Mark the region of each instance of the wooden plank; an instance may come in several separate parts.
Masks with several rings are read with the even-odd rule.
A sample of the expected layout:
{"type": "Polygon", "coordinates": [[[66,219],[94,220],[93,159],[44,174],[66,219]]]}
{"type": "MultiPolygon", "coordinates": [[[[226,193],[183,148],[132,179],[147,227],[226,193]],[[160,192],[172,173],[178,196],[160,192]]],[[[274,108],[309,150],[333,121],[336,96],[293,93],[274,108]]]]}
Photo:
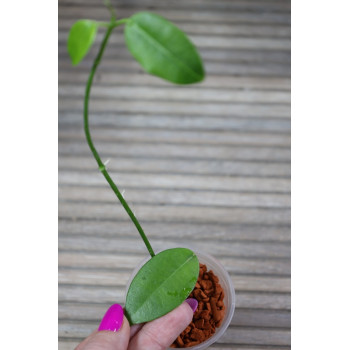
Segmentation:
{"type": "MultiPolygon", "coordinates": [[[[232,344],[255,344],[259,345],[263,344],[274,345],[290,345],[290,330],[285,330],[275,329],[261,330],[253,328],[229,327],[223,336],[219,339],[219,344],[231,343],[232,344]]],[[[76,338],[80,339],[85,337],[94,331],[99,324],[93,323],[78,323],[71,321],[64,321],[66,322],[61,322],[58,328],[58,333],[60,337],[76,338]]]]}
{"type": "Polygon", "coordinates": [[[71,302],[90,303],[88,304],[97,303],[102,303],[106,304],[106,310],[109,305],[116,303],[123,304],[125,303],[125,288],[110,288],[102,287],[90,288],[86,286],[72,285],[59,285],[58,292],[58,298],[59,302],[66,302],[73,303],[71,302]]]}
{"type": "MultiPolygon", "coordinates": [[[[90,100],[90,109],[92,113],[104,111],[112,112],[116,114],[130,113],[167,114],[170,110],[172,114],[183,116],[194,115],[201,116],[205,115],[213,116],[217,115],[226,116],[262,117],[290,118],[290,107],[285,105],[269,105],[258,103],[254,104],[244,103],[231,103],[223,104],[205,103],[183,102],[179,103],[173,102],[165,102],[161,101],[157,103],[146,101],[140,101],[136,100],[131,103],[128,101],[112,99],[105,99],[103,100],[92,97],[90,100]]],[[[60,111],[82,111],[82,101],[66,97],[59,97],[60,111]]]]}
{"type": "Polygon", "coordinates": [[[291,315],[290,311],[274,310],[258,310],[242,309],[236,308],[234,315],[235,316],[232,320],[231,325],[234,326],[262,327],[263,328],[269,327],[280,328],[291,328],[291,315]]]}
{"type": "MultiPolygon", "coordinates": [[[[282,103],[286,104],[290,104],[290,93],[284,91],[280,92],[276,91],[244,91],[228,89],[226,90],[222,89],[219,94],[215,89],[202,90],[199,88],[189,88],[169,87],[168,89],[160,88],[156,88],[129,86],[122,85],[115,87],[104,87],[98,86],[93,88],[92,97],[104,99],[113,98],[117,100],[127,100],[131,99],[134,101],[140,99],[150,101],[191,101],[200,103],[209,101],[214,102],[228,103],[237,102],[237,103],[244,102],[280,104],[282,103]]],[[[78,99],[84,98],[84,85],[72,85],[74,84],[65,85],[61,84],[57,91],[60,97],[74,97],[78,99]]]]}
{"type": "MultiPolygon", "coordinates": [[[[271,62],[253,63],[248,65],[243,62],[232,63],[220,62],[206,62],[205,64],[206,74],[211,75],[231,76],[232,79],[238,76],[253,76],[286,77],[290,77],[290,67],[288,64],[271,62]]],[[[124,73],[126,72],[130,74],[142,73],[142,68],[132,59],[124,61],[119,59],[117,64],[115,60],[109,61],[105,59],[99,67],[99,72],[116,73],[124,73]]],[[[87,77],[92,64],[93,58],[91,54],[75,68],[78,73],[84,73],[87,77]]],[[[67,71],[71,70],[71,63],[67,61],[59,61],[58,67],[60,71],[67,71]]]]}
{"type": "MultiPolygon", "coordinates": [[[[86,253],[82,254],[74,252],[60,252],[58,259],[59,267],[91,269],[96,269],[108,271],[110,270],[127,269],[133,270],[137,266],[148,256],[146,255],[138,255],[118,256],[111,254],[106,254],[86,253]]],[[[234,275],[234,274],[277,275],[285,274],[290,275],[290,261],[267,259],[261,260],[233,258],[221,258],[220,261],[227,271],[234,275]]]]}
{"type": "Polygon", "coordinates": [[[217,343],[222,344],[252,344],[261,345],[286,346],[290,346],[291,342],[291,334],[290,330],[281,330],[259,329],[251,328],[247,329],[234,327],[229,327],[217,343]]]}
{"type": "MultiPolygon", "coordinates": [[[[245,89],[245,91],[249,91],[250,89],[267,90],[277,90],[290,91],[290,86],[291,84],[290,77],[266,77],[262,76],[258,77],[222,76],[210,74],[206,76],[205,81],[201,85],[201,90],[208,88],[214,88],[219,90],[224,89],[245,89]]],[[[160,86],[168,89],[170,84],[156,77],[147,74],[143,72],[138,73],[112,72],[105,72],[98,70],[96,74],[94,85],[101,83],[118,85],[127,83],[128,85],[137,86],[148,86],[151,88],[156,86],[160,86]]],[[[59,70],[59,74],[58,79],[59,83],[80,83],[85,84],[87,79],[87,71],[83,72],[76,67],[69,66],[66,71],[59,70]]]]}
{"type": "MultiPolygon", "coordinates": [[[[165,222],[181,220],[186,223],[190,221],[197,222],[220,223],[246,223],[276,225],[286,225],[290,223],[290,209],[286,208],[267,208],[221,207],[191,206],[150,205],[140,204],[134,204],[133,209],[136,216],[140,218],[144,217],[153,220],[156,218],[165,222]]],[[[66,202],[64,206],[59,208],[59,216],[67,218],[79,218],[110,219],[126,219],[127,215],[123,208],[118,207],[114,204],[106,204],[104,203],[94,204],[80,202],[66,202]]]]}
{"type": "MultiPolygon", "coordinates": [[[[99,140],[113,142],[117,141],[128,142],[160,142],[184,144],[203,145],[232,145],[259,146],[285,147],[290,148],[290,135],[286,134],[266,133],[258,132],[254,133],[250,132],[241,132],[226,130],[219,131],[211,130],[201,131],[185,130],[181,131],[168,129],[153,129],[149,128],[145,130],[134,128],[109,128],[101,126],[94,126],[92,132],[94,140],[99,141],[99,140]]],[[[82,125],[78,126],[71,125],[65,128],[61,122],[59,130],[59,141],[62,142],[71,139],[81,140],[86,143],[84,131],[82,125]]],[[[80,158],[75,161],[79,161],[80,158]]]]}
{"type": "MultiPolygon", "coordinates": [[[[260,132],[277,133],[281,133],[290,135],[290,120],[286,118],[268,118],[264,117],[250,118],[239,116],[221,117],[223,116],[190,115],[174,116],[168,111],[164,114],[157,115],[154,113],[148,115],[144,113],[127,114],[116,111],[105,112],[105,110],[97,113],[90,113],[90,125],[92,129],[96,126],[110,127],[116,127],[141,128],[145,130],[149,128],[158,128],[170,130],[175,128],[177,131],[187,130],[206,131],[210,130],[221,131],[260,132]]],[[[77,112],[60,112],[59,117],[59,124],[66,127],[75,126],[82,127],[82,109],[77,112]]]]}
{"type": "MultiPolygon", "coordinates": [[[[212,241],[229,243],[234,242],[259,242],[268,244],[272,242],[284,242],[290,245],[290,227],[287,225],[282,226],[256,225],[249,223],[242,225],[235,223],[231,224],[187,223],[180,222],[166,223],[158,221],[151,221],[146,218],[142,218],[142,225],[150,238],[155,239],[177,239],[185,241],[194,242],[198,240],[212,241]]],[[[109,238],[123,236],[130,237],[135,237],[135,228],[129,219],[124,221],[119,220],[116,227],[116,220],[110,220],[97,221],[87,220],[73,220],[61,218],[58,224],[60,234],[67,236],[71,235],[81,236],[88,240],[88,236],[109,238]]]]}
{"type": "MultiPolygon", "coordinates": [[[[129,202],[135,204],[174,205],[181,205],[217,207],[239,207],[262,208],[290,208],[290,194],[271,194],[263,193],[257,194],[247,193],[207,192],[203,191],[199,192],[176,190],[178,191],[171,191],[159,189],[155,190],[144,189],[140,190],[129,189],[123,193],[124,198],[129,202]]],[[[117,203],[113,191],[101,191],[100,187],[90,188],[83,188],[79,186],[60,186],[59,191],[61,201],[69,201],[76,202],[83,201],[87,203],[117,203]]]]}
{"type": "Polygon", "coordinates": [[[291,298],[289,293],[269,293],[259,292],[260,293],[253,292],[249,292],[251,293],[240,291],[236,291],[236,308],[256,309],[287,310],[291,310],[291,298]]]}
{"type": "MultiPolygon", "coordinates": [[[[262,12],[258,13],[246,12],[216,11],[215,12],[203,10],[204,11],[189,11],[173,9],[170,10],[158,8],[156,12],[160,15],[175,23],[184,21],[194,23],[198,22],[213,23],[235,23],[240,24],[244,23],[278,25],[290,25],[290,13],[276,13],[262,12]]],[[[75,4],[71,6],[65,6],[63,5],[58,7],[58,17],[64,19],[69,19],[76,20],[80,18],[92,18],[101,21],[108,21],[109,16],[107,11],[103,6],[94,8],[76,6],[75,4]]],[[[123,18],[128,17],[135,13],[135,9],[125,8],[118,10],[118,17],[123,18]]]]}
{"type": "MultiPolygon", "coordinates": [[[[191,176],[171,174],[153,174],[115,173],[111,170],[110,174],[113,179],[117,182],[121,189],[125,187],[142,188],[160,188],[202,190],[225,191],[257,192],[290,193],[290,179],[286,178],[265,178],[243,177],[204,176],[192,175],[191,176]]],[[[78,171],[61,171],[59,174],[59,181],[61,184],[94,186],[97,185],[105,185],[106,183],[102,175],[97,172],[86,173],[82,173],[78,171]]]]}
{"type": "MultiPolygon", "coordinates": [[[[212,255],[218,258],[222,256],[229,257],[270,259],[268,258],[286,259],[290,259],[290,245],[278,242],[270,242],[267,244],[262,244],[258,242],[230,242],[230,244],[223,243],[215,244],[210,240],[201,240],[188,242],[184,241],[179,242],[175,237],[174,239],[152,239],[152,245],[155,252],[185,245],[194,250],[199,251],[208,252],[212,255]]],[[[132,238],[131,234],[128,238],[122,237],[107,238],[103,237],[90,237],[86,240],[82,240],[80,236],[65,236],[61,235],[58,244],[58,248],[66,252],[70,252],[74,251],[79,252],[90,253],[119,254],[123,255],[128,254],[144,254],[148,252],[135,231],[132,238]]]]}
{"type": "Polygon", "coordinates": [[[75,349],[80,342],[80,340],[71,341],[71,340],[66,341],[59,338],[58,345],[58,350],[70,350],[75,349]]]}
{"type": "MultiPolygon", "coordinates": [[[[164,157],[179,159],[207,159],[239,161],[276,162],[290,163],[290,148],[265,147],[222,145],[184,145],[177,143],[173,144],[156,142],[152,143],[135,142],[131,138],[130,142],[124,142],[116,141],[112,142],[102,141],[96,142],[96,146],[99,150],[99,153],[105,157],[112,158],[119,156],[127,157],[136,155],[139,157],[164,157]]],[[[66,155],[75,154],[77,157],[90,155],[90,151],[85,142],[72,140],[68,140],[60,144],[58,148],[60,155],[66,155]]]]}
{"type": "MultiPolygon", "coordinates": [[[[116,9],[123,8],[139,8],[141,7],[145,9],[157,7],[157,8],[176,9],[192,9],[197,8],[202,11],[203,9],[217,11],[223,10],[227,11],[232,10],[268,11],[281,12],[290,12],[290,1],[257,1],[243,0],[245,1],[219,0],[214,1],[208,0],[169,0],[165,3],[161,0],[143,0],[141,4],[138,0],[123,0],[116,3],[112,2],[112,4],[115,4],[116,9]]],[[[58,5],[70,5],[75,4],[80,6],[101,7],[101,3],[97,0],[60,0],[58,5]]]]}
{"type": "MultiPolygon", "coordinates": [[[[108,164],[108,169],[114,172],[152,173],[165,174],[163,173],[202,175],[217,175],[240,176],[269,177],[290,177],[290,164],[286,163],[280,163],[258,162],[223,160],[219,161],[213,160],[173,159],[169,160],[157,157],[149,157],[146,159],[135,156],[126,158],[114,156],[108,164]]],[[[60,171],[61,170],[97,171],[96,161],[90,156],[81,155],[72,157],[60,154],[58,162],[60,171]]]]}
{"type": "MultiPolygon", "coordinates": [[[[204,62],[207,75],[229,76],[232,80],[237,77],[277,77],[288,78],[290,75],[290,71],[289,58],[284,61],[280,58],[280,62],[268,61],[256,61],[251,58],[252,62],[245,62],[241,60],[234,61],[212,60],[207,60],[204,62]]],[[[128,73],[129,75],[142,73],[143,70],[133,58],[127,57],[124,61],[121,57],[116,63],[115,56],[108,60],[108,55],[99,67],[98,71],[104,73],[112,74],[113,73],[128,73]]],[[[77,73],[83,73],[88,76],[94,57],[92,51],[75,69],[77,73]]],[[[59,61],[59,70],[63,72],[71,70],[71,63],[67,61],[59,61]]]]}

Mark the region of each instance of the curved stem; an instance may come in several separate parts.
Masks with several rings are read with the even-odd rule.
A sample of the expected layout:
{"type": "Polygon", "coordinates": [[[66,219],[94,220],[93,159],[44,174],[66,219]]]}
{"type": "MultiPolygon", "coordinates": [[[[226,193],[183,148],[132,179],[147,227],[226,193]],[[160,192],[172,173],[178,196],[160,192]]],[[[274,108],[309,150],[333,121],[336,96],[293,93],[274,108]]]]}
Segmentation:
{"type": "Polygon", "coordinates": [[[127,203],[120,192],[118,188],[111,178],[104,165],[93,143],[90,132],[89,127],[88,116],[88,112],[90,92],[93,79],[97,68],[100,62],[102,56],[110,35],[113,29],[121,23],[125,23],[126,19],[124,19],[116,22],[112,21],[110,25],[107,29],[105,36],[102,42],[98,53],[93,64],[86,86],[84,102],[84,128],[87,142],[97,162],[99,169],[106,179],[112,189],[135,225],[149,252],[152,258],[155,254],[143,230],[137,219],[127,203]]]}
{"type": "Polygon", "coordinates": [[[106,7],[107,7],[110,12],[112,20],[115,20],[116,18],[116,13],[112,5],[110,0],[105,0],[104,3],[106,7]]]}

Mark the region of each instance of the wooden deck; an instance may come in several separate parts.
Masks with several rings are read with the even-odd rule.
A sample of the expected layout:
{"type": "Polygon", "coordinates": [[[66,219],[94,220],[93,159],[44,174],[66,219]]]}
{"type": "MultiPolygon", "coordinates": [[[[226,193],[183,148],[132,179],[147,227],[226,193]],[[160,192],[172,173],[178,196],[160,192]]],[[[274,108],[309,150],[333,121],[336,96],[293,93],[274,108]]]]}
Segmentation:
{"type": "MultiPolygon", "coordinates": [[[[118,28],[112,37],[96,77],[91,100],[91,132],[103,160],[110,159],[108,168],[138,217],[156,250],[176,246],[188,246],[212,254],[227,268],[235,285],[237,301],[235,315],[226,333],[211,349],[257,350],[290,349],[290,2],[283,0],[142,0],[114,1],[120,18],[145,9],[164,15],[186,31],[198,47],[205,62],[207,78],[201,85],[183,87],[173,86],[143,72],[127,51],[123,43],[122,29],[118,28]]],[[[59,350],[71,349],[98,326],[100,318],[111,303],[123,303],[126,283],[132,270],[148,254],[136,230],[97,169],[84,138],[82,114],[84,87],[98,44],[78,67],[71,67],[66,50],[66,39],[69,28],[75,20],[82,18],[108,20],[108,13],[99,0],[59,0],[59,338],[59,350]]]]}

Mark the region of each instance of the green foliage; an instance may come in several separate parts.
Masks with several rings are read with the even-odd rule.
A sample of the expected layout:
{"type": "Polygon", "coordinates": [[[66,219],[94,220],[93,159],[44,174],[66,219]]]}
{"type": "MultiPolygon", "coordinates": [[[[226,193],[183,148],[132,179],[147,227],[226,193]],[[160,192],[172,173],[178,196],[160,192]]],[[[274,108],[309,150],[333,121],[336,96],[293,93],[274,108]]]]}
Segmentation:
{"type": "Polygon", "coordinates": [[[193,289],[197,280],[199,272],[199,265],[198,258],[191,250],[183,248],[176,248],[163,251],[156,255],[143,266],[133,280],[129,288],[126,300],[125,310],[129,321],[132,324],[147,322],[162,316],[169,312],[181,304],[186,299],[193,289]]]}
{"type": "Polygon", "coordinates": [[[89,129],[88,110],[91,88],[94,76],[112,31],[121,24],[126,24],[125,31],[125,38],[127,46],[132,54],[146,71],[174,83],[181,84],[188,84],[202,81],[205,75],[201,59],[196,49],[184,33],[173,24],[160,16],[145,12],[138,13],[129,18],[116,20],[115,13],[107,0],[107,6],[111,13],[111,18],[109,23],[86,20],[78,20],[72,27],[69,34],[67,45],[68,51],[73,65],[77,65],[85,56],[94,42],[99,25],[107,28],[88,78],[86,86],[84,101],[84,129],[87,142],[100,170],[135,225],[151,256],[151,260],[144,265],[131,283],[127,296],[126,305],[126,314],[131,324],[143,323],[165,315],[183,302],[193,289],[197,280],[199,271],[199,264],[198,259],[192,251],[182,248],[170,249],[155,255],[146,235],[134,214],[110,176],[99,155],[93,143],[89,129]]]}
{"type": "Polygon", "coordinates": [[[72,26],[68,37],[67,48],[73,65],[77,65],[85,56],[94,42],[98,28],[98,25],[96,21],[88,20],[79,20],[72,26]]]}
{"type": "Polygon", "coordinates": [[[173,24],[164,18],[158,15],[146,12],[139,12],[131,17],[127,23],[125,29],[125,40],[128,48],[134,57],[148,73],[155,75],[174,83],[181,84],[186,84],[195,83],[203,80],[205,74],[201,59],[195,47],[184,33],[173,24]]]}

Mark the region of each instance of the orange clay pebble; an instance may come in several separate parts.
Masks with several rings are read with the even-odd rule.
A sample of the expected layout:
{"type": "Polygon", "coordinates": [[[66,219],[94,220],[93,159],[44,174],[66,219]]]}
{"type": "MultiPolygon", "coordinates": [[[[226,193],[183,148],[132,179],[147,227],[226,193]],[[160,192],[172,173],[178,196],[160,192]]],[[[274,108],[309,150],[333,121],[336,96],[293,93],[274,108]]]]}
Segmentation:
{"type": "Polygon", "coordinates": [[[210,338],[215,333],[215,329],[221,325],[225,314],[225,306],[223,302],[224,296],[224,292],[220,284],[218,278],[213,271],[207,271],[206,265],[200,264],[199,276],[194,289],[189,297],[194,298],[198,301],[198,306],[196,311],[193,316],[193,319],[189,326],[180,334],[170,348],[188,348],[199,344],[210,338]]]}
{"type": "Polygon", "coordinates": [[[192,341],[187,343],[186,343],[184,347],[186,348],[194,346],[200,344],[200,341],[192,341]]]}

